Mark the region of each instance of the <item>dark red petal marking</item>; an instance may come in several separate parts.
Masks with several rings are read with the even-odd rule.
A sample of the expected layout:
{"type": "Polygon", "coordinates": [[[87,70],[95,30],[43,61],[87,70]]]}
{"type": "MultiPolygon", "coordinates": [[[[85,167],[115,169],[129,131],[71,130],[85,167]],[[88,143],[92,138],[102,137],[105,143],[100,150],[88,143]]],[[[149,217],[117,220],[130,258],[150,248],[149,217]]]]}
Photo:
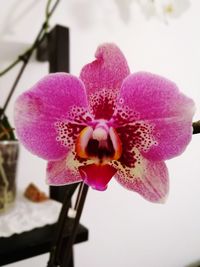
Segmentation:
{"type": "Polygon", "coordinates": [[[124,79],[128,76],[130,72],[125,58],[123,54],[117,46],[113,44],[104,44],[99,46],[95,54],[96,60],[84,66],[81,72],[80,77],[86,87],[88,98],[90,105],[92,113],[94,114],[96,119],[110,119],[113,113],[113,110],[115,105],[115,101],[122,83],[124,79]]]}
{"type": "Polygon", "coordinates": [[[69,113],[67,114],[66,115],[68,120],[72,121],[73,122],[87,125],[87,124],[93,120],[93,118],[86,108],[81,107],[77,106],[72,106],[69,113]]]}
{"type": "Polygon", "coordinates": [[[152,145],[156,145],[156,141],[152,135],[153,126],[150,125],[143,122],[135,122],[137,123],[132,123],[127,125],[123,127],[116,128],[116,130],[122,143],[122,150],[123,152],[121,158],[118,160],[124,165],[134,168],[135,166],[136,161],[140,161],[139,160],[138,156],[136,156],[134,151],[136,149],[141,152],[145,152],[149,150],[152,145]]]}
{"type": "Polygon", "coordinates": [[[78,135],[84,127],[84,126],[78,124],[70,123],[72,122],[59,121],[61,122],[56,122],[55,126],[58,134],[56,140],[61,143],[61,145],[68,147],[73,147],[78,135]]]}
{"type": "Polygon", "coordinates": [[[55,127],[57,132],[57,136],[56,140],[66,147],[70,147],[72,148],[75,144],[77,137],[79,134],[87,125],[89,123],[93,120],[90,114],[86,109],[79,107],[75,106],[71,108],[70,113],[66,114],[66,118],[59,120],[55,123],[55,127]]]}
{"type": "Polygon", "coordinates": [[[118,106],[117,106],[115,111],[112,117],[112,121],[114,122],[114,125],[119,126],[126,125],[132,122],[139,121],[140,119],[140,114],[132,109],[131,109],[127,106],[124,105],[124,101],[121,97],[118,101],[118,106]]]}
{"type": "Polygon", "coordinates": [[[119,90],[113,89],[101,89],[97,91],[89,96],[89,101],[92,115],[93,113],[96,119],[106,119],[106,120],[110,119],[114,111],[115,107],[115,103],[118,91],[119,90]]]}

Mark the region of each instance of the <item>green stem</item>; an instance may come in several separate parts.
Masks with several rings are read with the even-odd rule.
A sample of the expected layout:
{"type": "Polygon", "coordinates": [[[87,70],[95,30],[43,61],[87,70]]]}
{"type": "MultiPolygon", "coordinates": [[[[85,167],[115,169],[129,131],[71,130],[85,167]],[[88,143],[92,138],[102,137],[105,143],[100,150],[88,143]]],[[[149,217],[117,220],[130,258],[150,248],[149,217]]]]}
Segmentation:
{"type": "Polygon", "coordinates": [[[4,75],[9,71],[15,67],[19,62],[24,61],[24,58],[27,57],[28,54],[32,54],[33,51],[37,48],[40,43],[40,40],[43,39],[44,35],[45,34],[47,33],[49,26],[49,20],[57,6],[60,0],[57,0],[51,9],[50,8],[52,0],[48,0],[47,3],[45,11],[45,20],[36,39],[29,49],[28,49],[22,54],[17,57],[17,59],[8,66],[2,71],[0,73],[0,77],[4,75]]]}
{"type": "Polygon", "coordinates": [[[0,76],[3,76],[5,74],[17,65],[21,60],[22,59],[18,58],[17,59],[2,71],[0,72],[0,76]]]}

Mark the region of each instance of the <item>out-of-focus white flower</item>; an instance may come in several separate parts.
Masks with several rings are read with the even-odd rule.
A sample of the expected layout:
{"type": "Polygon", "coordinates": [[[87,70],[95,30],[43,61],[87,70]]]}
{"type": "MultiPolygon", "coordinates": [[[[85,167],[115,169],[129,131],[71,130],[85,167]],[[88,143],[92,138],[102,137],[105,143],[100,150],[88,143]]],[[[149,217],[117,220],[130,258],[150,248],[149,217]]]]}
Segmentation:
{"type": "Polygon", "coordinates": [[[124,22],[128,22],[130,20],[131,16],[131,11],[130,6],[134,0],[114,0],[114,1],[116,4],[118,8],[119,14],[121,18],[124,22]]]}
{"type": "Polygon", "coordinates": [[[87,27],[95,24],[93,22],[100,20],[99,21],[112,19],[113,13],[115,16],[115,12],[118,11],[120,18],[126,23],[130,21],[134,8],[139,8],[146,18],[157,17],[161,19],[162,21],[167,22],[168,18],[172,17],[175,18],[180,16],[189,8],[190,4],[190,0],[103,0],[99,1],[95,0],[69,0],[68,5],[70,13],[73,19],[77,21],[81,27],[87,27]]]}
{"type": "Polygon", "coordinates": [[[181,16],[190,6],[190,1],[188,0],[154,0],[156,12],[157,14],[165,19],[169,17],[171,17],[175,18],[181,16]]]}
{"type": "Polygon", "coordinates": [[[96,1],[84,0],[72,0],[68,2],[68,7],[70,11],[70,14],[74,21],[76,21],[82,28],[86,28],[91,25],[95,19],[96,11],[96,1]]]}
{"type": "Polygon", "coordinates": [[[170,17],[174,17],[175,18],[180,16],[189,8],[190,4],[190,0],[137,0],[137,2],[139,5],[141,9],[141,10],[147,18],[154,16],[157,16],[164,20],[165,20],[170,17]]]}
{"type": "Polygon", "coordinates": [[[151,17],[156,15],[156,11],[155,4],[154,0],[136,0],[136,1],[140,8],[142,12],[145,16],[145,17],[149,19],[151,17]]]}

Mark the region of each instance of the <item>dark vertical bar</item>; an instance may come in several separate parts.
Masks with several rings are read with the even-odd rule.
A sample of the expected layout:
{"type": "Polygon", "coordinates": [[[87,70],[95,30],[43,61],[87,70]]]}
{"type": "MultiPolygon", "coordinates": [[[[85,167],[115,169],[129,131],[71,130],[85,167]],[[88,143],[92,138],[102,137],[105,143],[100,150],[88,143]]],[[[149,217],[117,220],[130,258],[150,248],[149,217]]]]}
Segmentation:
{"type": "Polygon", "coordinates": [[[69,55],[70,48],[69,39],[69,29],[65,27],[58,25],[49,33],[48,40],[49,62],[49,71],[50,73],[57,72],[69,72],[69,64],[70,60],[69,55]]]}
{"type": "MultiPolygon", "coordinates": [[[[50,73],[61,72],[65,72],[69,73],[70,52],[69,35],[69,29],[66,27],[58,25],[56,25],[49,34],[47,39],[48,51],[49,71],[50,73]]],[[[70,203],[71,202],[71,198],[78,184],[74,184],[70,185],[62,186],[59,187],[55,186],[50,186],[50,197],[61,202],[65,201],[70,203]]],[[[71,260],[70,263],[70,267],[73,267],[73,251],[71,247],[70,252],[70,256],[71,260]]],[[[64,249],[66,245],[59,237],[59,242],[61,242],[61,250],[65,250],[64,249]]],[[[60,257],[59,261],[62,262],[63,260],[63,255],[60,255],[60,257]]],[[[62,223],[62,218],[59,218],[58,225],[60,222],[62,223]]],[[[55,265],[57,260],[56,258],[52,259],[55,260],[55,265]]],[[[66,219],[65,215],[64,217],[63,215],[63,219],[66,219]]],[[[67,209],[68,210],[69,206],[67,209]]]]}
{"type": "Polygon", "coordinates": [[[81,216],[84,205],[88,190],[88,185],[87,185],[82,182],[80,186],[81,192],[79,196],[80,198],[78,202],[77,209],[77,213],[75,217],[75,220],[73,225],[72,232],[66,245],[65,252],[64,254],[63,252],[62,262],[61,267],[71,267],[71,264],[73,264],[72,259],[73,258],[72,249],[77,232],[78,226],[81,216]]]}
{"type": "Polygon", "coordinates": [[[78,185],[78,183],[75,184],[63,186],[50,186],[50,198],[53,199],[57,200],[58,201],[63,203],[64,197],[66,194],[71,198],[76,189],[78,185]]]}
{"type": "MultiPolygon", "coordinates": [[[[69,63],[70,61],[69,56],[70,52],[69,35],[69,29],[66,27],[58,25],[56,25],[51,31],[48,36],[48,51],[49,71],[50,73],[59,72],[69,72],[69,63]]],[[[77,185],[71,185],[73,186],[68,186],[56,187],[50,186],[50,197],[58,201],[63,202],[64,196],[66,194],[66,190],[72,192],[72,194],[75,190],[77,185]]]]}

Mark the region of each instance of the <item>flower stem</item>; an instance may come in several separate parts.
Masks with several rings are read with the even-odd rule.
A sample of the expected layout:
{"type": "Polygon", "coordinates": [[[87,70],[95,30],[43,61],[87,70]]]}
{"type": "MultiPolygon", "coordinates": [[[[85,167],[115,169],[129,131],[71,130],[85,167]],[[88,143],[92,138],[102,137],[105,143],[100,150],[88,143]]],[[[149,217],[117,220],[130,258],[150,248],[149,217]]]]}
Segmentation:
{"type": "Polygon", "coordinates": [[[61,252],[63,249],[63,242],[65,226],[66,221],[71,202],[71,197],[67,196],[67,194],[66,194],[60,214],[58,221],[54,246],[50,254],[50,258],[47,267],[53,267],[60,266],[67,267],[69,262],[71,258],[72,248],[74,241],[76,237],[78,227],[84,204],[87,194],[88,190],[88,186],[84,183],[80,183],[79,189],[76,201],[75,207],[74,207],[76,214],[74,221],[73,228],[72,226],[72,231],[68,240],[67,241],[66,247],[65,249],[66,253],[64,254],[64,258],[61,258],[61,252]]]}
{"type": "Polygon", "coordinates": [[[0,72],[0,76],[2,76],[8,72],[10,70],[16,66],[21,60],[22,59],[18,58],[17,59],[2,71],[0,72]]]}
{"type": "Polygon", "coordinates": [[[71,258],[72,247],[75,240],[78,228],[78,226],[82,212],[87,194],[89,186],[84,183],[82,183],[80,189],[80,193],[78,196],[78,198],[76,204],[77,208],[76,211],[77,211],[73,227],[72,232],[69,239],[67,243],[66,250],[65,248],[66,254],[65,252],[64,257],[61,266],[64,267],[68,267],[69,262],[71,258]]]}
{"type": "Polygon", "coordinates": [[[29,60],[30,56],[29,56],[26,61],[25,60],[17,76],[16,80],[15,80],[7,98],[2,109],[2,111],[0,115],[0,119],[3,119],[5,112],[6,109],[14,92],[17,85],[22,75],[27,64],[29,60]]]}
{"type": "Polygon", "coordinates": [[[48,0],[46,8],[46,16],[45,20],[40,29],[33,43],[29,49],[25,51],[22,55],[18,56],[18,58],[11,64],[5,69],[1,72],[0,71],[0,76],[2,76],[5,74],[14,67],[20,62],[23,61],[23,63],[16,78],[16,79],[13,84],[2,109],[0,113],[0,121],[3,119],[5,112],[6,109],[14,92],[19,81],[31,57],[34,51],[39,45],[42,41],[47,33],[47,29],[49,20],[58,4],[60,0],[57,0],[51,10],[50,9],[50,5],[52,1],[53,0],[48,0]]]}
{"type": "Polygon", "coordinates": [[[70,196],[67,194],[65,194],[61,211],[59,216],[57,225],[56,230],[55,241],[54,239],[53,247],[51,251],[49,261],[47,266],[49,267],[53,267],[58,265],[61,246],[63,236],[63,232],[67,216],[71,203],[71,196],[70,196]]]}
{"type": "Polygon", "coordinates": [[[23,61],[23,57],[24,57],[29,53],[33,54],[32,53],[38,46],[40,42],[38,44],[39,37],[41,37],[41,35],[44,31],[46,33],[48,28],[49,20],[52,15],[54,12],[56,8],[59,3],[60,0],[56,0],[56,1],[52,8],[50,9],[51,4],[52,0],[48,0],[47,3],[45,11],[45,19],[44,23],[43,23],[38,35],[34,42],[29,49],[25,51],[22,55],[18,56],[16,60],[13,61],[10,65],[0,72],[0,77],[4,75],[13,68],[20,62],[23,61]],[[36,42],[37,39],[37,44],[36,42]]]}

